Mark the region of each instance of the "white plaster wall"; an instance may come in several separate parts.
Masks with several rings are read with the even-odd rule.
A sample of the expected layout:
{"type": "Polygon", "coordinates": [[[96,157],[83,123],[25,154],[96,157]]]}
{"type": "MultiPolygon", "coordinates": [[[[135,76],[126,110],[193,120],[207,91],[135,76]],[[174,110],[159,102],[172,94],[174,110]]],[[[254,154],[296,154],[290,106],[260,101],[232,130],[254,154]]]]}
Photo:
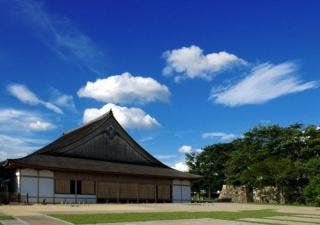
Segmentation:
{"type": "Polygon", "coordinates": [[[52,171],[46,170],[40,170],[39,172],[39,176],[42,177],[49,177],[53,178],[54,177],[54,173],[52,171]]]}
{"type": "Polygon", "coordinates": [[[173,185],[172,188],[172,201],[175,202],[180,202],[181,200],[181,185],[173,185]]]}
{"type": "Polygon", "coordinates": [[[181,185],[181,180],[173,180],[172,183],[173,185],[178,184],[176,185],[181,185]]]}
{"type": "Polygon", "coordinates": [[[190,202],[191,200],[191,185],[190,181],[186,180],[173,180],[172,191],[172,201],[175,202],[190,202]]]}
{"type": "Polygon", "coordinates": [[[42,197],[53,197],[54,195],[54,183],[52,178],[39,178],[39,196],[42,197]]]}
{"type": "Polygon", "coordinates": [[[183,185],[187,185],[190,186],[191,184],[192,183],[188,180],[185,180],[181,181],[182,186],[183,185]]]}
{"type": "Polygon", "coordinates": [[[27,195],[28,192],[29,197],[33,197],[31,196],[37,197],[38,190],[37,179],[38,178],[30,177],[22,177],[20,178],[21,182],[21,194],[23,195],[27,195]]]}
{"type": "Polygon", "coordinates": [[[27,176],[37,176],[37,171],[32,169],[21,169],[20,172],[21,172],[20,175],[22,176],[26,175],[27,176]]]}
{"type": "Polygon", "coordinates": [[[184,202],[190,202],[191,200],[191,187],[189,186],[182,186],[182,199],[180,199],[184,202]]]}
{"type": "Polygon", "coordinates": [[[42,170],[38,171],[31,169],[22,169],[16,173],[18,184],[17,191],[21,193],[22,201],[27,201],[26,195],[28,194],[28,201],[32,203],[38,202],[43,202],[44,201],[52,204],[54,195],[54,185],[53,172],[46,170],[42,170]]]}

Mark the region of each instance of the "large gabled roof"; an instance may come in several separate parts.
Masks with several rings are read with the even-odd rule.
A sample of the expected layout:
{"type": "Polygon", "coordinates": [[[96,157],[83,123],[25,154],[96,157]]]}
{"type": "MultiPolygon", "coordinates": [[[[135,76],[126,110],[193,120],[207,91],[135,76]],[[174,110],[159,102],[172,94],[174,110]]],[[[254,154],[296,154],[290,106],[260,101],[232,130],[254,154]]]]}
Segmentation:
{"type": "Polygon", "coordinates": [[[31,155],[42,154],[82,158],[87,158],[105,161],[113,161],[130,163],[152,165],[163,167],[167,167],[163,163],[158,160],[141,147],[123,128],[116,120],[111,110],[109,112],[86,124],[80,127],[65,133],[55,141],[35,152],[31,155]],[[111,143],[112,141],[110,135],[116,136],[121,143],[111,143]],[[83,149],[85,145],[89,145],[87,149],[83,149]],[[94,143],[90,147],[90,141],[94,143]],[[104,154],[108,151],[109,154],[104,154]],[[126,152],[119,152],[124,150],[126,152]]]}
{"type": "Polygon", "coordinates": [[[65,133],[58,139],[44,147],[25,157],[18,159],[8,160],[2,165],[6,167],[29,167],[42,169],[47,168],[54,170],[75,171],[82,171],[105,173],[146,175],[150,175],[166,177],[193,179],[199,177],[188,173],[184,173],[173,169],[167,166],[158,160],[141,147],[122,127],[117,121],[113,115],[112,111],[109,112],[90,122],[80,127],[65,133]]]}

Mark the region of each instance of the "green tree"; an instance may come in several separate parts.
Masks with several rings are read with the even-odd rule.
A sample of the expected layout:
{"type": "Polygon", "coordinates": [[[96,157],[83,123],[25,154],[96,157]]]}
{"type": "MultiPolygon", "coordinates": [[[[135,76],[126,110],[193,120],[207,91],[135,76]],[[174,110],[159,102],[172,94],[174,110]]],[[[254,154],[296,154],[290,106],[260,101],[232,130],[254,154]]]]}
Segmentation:
{"type": "Polygon", "coordinates": [[[186,157],[186,162],[188,166],[191,173],[197,174],[204,177],[194,184],[193,190],[198,192],[202,189],[205,189],[207,193],[209,198],[214,197],[218,190],[221,190],[222,185],[225,183],[225,163],[228,159],[230,151],[231,153],[234,149],[234,145],[229,143],[219,144],[212,145],[205,147],[201,153],[195,154],[197,153],[187,154],[186,157]]]}
{"type": "Polygon", "coordinates": [[[304,191],[304,195],[308,204],[317,205],[315,206],[320,206],[320,175],[316,175],[305,188],[304,191]]]}
{"type": "Polygon", "coordinates": [[[280,203],[291,202],[296,202],[303,203],[305,199],[309,202],[316,199],[316,195],[311,195],[314,185],[317,181],[316,177],[320,175],[320,129],[316,126],[312,125],[304,127],[302,124],[294,124],[286,127],[282,127],[278,125],[258,126],[244,133],[243,137],[226,144],[216,144],[206,147],[202,153],[198,154],[191,154],[187,156],[187,163],[192,173],[204,176],[195,186],[195,190],[205,189],[213,193],[221,189],[221,186],[226,183],[238,186],[246,185],[248,189],[253,188],[275,187],[278,193],[278,199],[280,203]]]}

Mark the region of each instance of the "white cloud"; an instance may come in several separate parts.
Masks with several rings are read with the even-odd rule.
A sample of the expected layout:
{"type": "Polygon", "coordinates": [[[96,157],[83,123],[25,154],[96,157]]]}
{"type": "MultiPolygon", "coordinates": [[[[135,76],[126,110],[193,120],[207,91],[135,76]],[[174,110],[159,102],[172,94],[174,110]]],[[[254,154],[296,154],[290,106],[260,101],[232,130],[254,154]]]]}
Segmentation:
{"type": "Polygon", "coordinates": [[[24,85],[20,84],[11,84],[7,86],[7,88],[10,94],[15,97],[22,102],[31,105],[42,105],[46,107],[46,108],[55,112],[61,114],[63,113],[61,109],[55,105],[49,102],[45,101],[44,101],[39,98],[31,91],[24,85]]]}
{"type": "Polygon", "coordinates": [[[163,75],[169,75],[175,72],[181,74],[177,76],[176,75],[175,80],[178,81],[185,78],[202,78],[207,80],[211,80],[217,73],[222,72],[231,68],[237,65],[243,65],[248,64],[242,59],[237,57],[236,55],[223,51],[215,53],[211,53],[206,55],[204,54],[202,49],[197,46],[193,45],[189,47],[184,47],[177,49],[166,51],[163,55],[166,61],[166,66],[163,70],[163,75]]]}
{"type": "Polygon", "coordinates": [[[148,142],[154,140],[154,137],[148,136],[144,137],[143,137],[138,141],[141,142],[148,142]]]}
{"type": "Polygon", "coordinates": [[[304,83],[296,77],[297,65],[291,62],[286,62],[276,65],[266,63],[255,67],[248,76],[233,86],[221,90],[213,89],[212,93],[210,97],[215,103],[222,104],[232,107],[248,104],[259,104],[284,95],[299,92],[318,87],[318,82],[314,81],[304,83]]]}
{"type": "Polygon", "coordinates": [[[177,150],[181,153],[186,154],[190,154],[192,151],[192,147],[187,145],[184,145],[182,146],[177,150]]]}
{"type": "Polygon", "coordinates": [[[189,170],[189,169],[185,162],[179,162],[175,163],[172,167],[174,169],[184,172],[188,172],[189,170]]]}
{"type": "Polygon", "coordinates": [[[77,111],[75,106],[73,96],[71,95],[64,94],[58,90],[54,88],[51,88],[50,95],[51,93],[52,98],[51,102],[58,106],[63,107],[72,111],[77,111]]]}
{"type": "Polygon", "coordinates": [[[127,128],[146,129],[150,129],[155,128],[160,126],[160,125],[156,119],[152,117],[148,114],[143,111],[142,109],[133,107],[129,108],[130,107],[123,107],[110,103],[109,103],[100,108],[101,109],[94,108],[86,109],[84,112],[83,118],[83,122],[86,123],[104,114],[112,109],[113,113],[115,117],[121,125],[127,128]]]}
{"type": "Polygon", "coordinates": [[[10,131],[14,130],[25,131],[44,131],[52,129],[56,128],[55,127],[51,122],[45,121],[38,115],[32,112],[8,108],[6,109],[0,109],[0,127],[2,131],[7,130],[11,130],[10,131]]]}
{"type": "Polygon", "coordinates": [[[237,138],[238,136],[234,134],[230,134],[222,132],[207,132],[209,133],[204,133],[202,134],[202,138],[207,139],[212,139],[217,138],[222,142],[228,142],[233,140],[237,138]]]}
{"type": "Polygon", "coordinates": [[[170,155],[155,155],[156,158],[160,160],[166,160],[173,159],[177,157],[177,155],[172,155],[168,154],[170,155]]]}
{"type": "Polygon", "coordinates": [[[27,0],[17,0],[13,1],[10,1],[11,4],[7,6],[2,6],[12,10],[11,11],[13,16],[19,19],[29,26],[27,27],[32,29],[32,33],[54,52],[61,59],[75,64],[80,67],[84,67],[95,73],[100,74],[104,69],[104,64],[105,58],[102,52],[98,49],[90,38],[81,32],[73,25],[69,19],[60,15],[51,15],[45,11],[43,1],[27,0]]]}
{"type": "Polygon", "coordinates": [[[30,122],[29,126],[30,128],[31,129],[37,131],[41,131],[51,129],[53,125],[52,124],[48,122],[43,122],[38,120],[34,122],[30,122]]]}
{"type": "Polygon", "coordinates": [[[16,137],[7,135],[0,134],[0,160],[4,160],[8,158],[11,158],[22,157],[46,144],[47,144],[47,140],[40,139],[36,139],[24,137],[18,136],[20,137],[16,137]]]}
{"type": "Polygon", "coordinates": [[[161,84],[152,78],[148,77],[134,76],[129,73],[122,73],[124,74],[110,76],[106,78],[102,79],[98,79],[94,82],[87,82],[87,84],[78,91],[79,97],[87,97],[92,98],[98,101],[112,103],[145,103],[157,101],[168,101],[170,94],[170,92],[167,86],[161,84]]]}

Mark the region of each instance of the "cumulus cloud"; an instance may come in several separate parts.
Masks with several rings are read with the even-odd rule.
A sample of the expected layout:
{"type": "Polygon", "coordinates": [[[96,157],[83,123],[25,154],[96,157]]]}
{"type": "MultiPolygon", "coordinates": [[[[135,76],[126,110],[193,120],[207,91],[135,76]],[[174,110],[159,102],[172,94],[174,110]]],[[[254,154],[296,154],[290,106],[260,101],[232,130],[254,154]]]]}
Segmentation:
{"type": "Polygon", "coordinates": [[[144,129],[149,129],[156,128],[160,126],[159,122],[156,119],[145,112],[142,109],[133,107],[129,108],[130,107],[123,107],[110,103],[109,103],[100,108],[101,109],[93,108],[85,109],[83,117],[83,122],[86,123],[102,115],[111,110],[112,110],[115,117],[121,125],[127,128],[144,129]]]}
{"type": "Polygon", "coordinates": [[[217,138],[222,142],[228,142],[233,140],[237,138],[238,136],[234,134],[230,133],[218,132],[207,132],[209,133],[204,133],[202,134],[202,138],[207,139],[212,139],[217,138]]]}
{"type": "Polygon", "coordinates": [[[98,101],[112,103],[145,103],[157,101],[168,101],[170,94],[170,92],[167,86],[161,84],[152,78],[148,77],[134,76],[129,73],[124,73],[120,75],[113,75],[103,79],[98,79],[93,82],[87,82],[87,84],[78,91],[78,97],[87,97],[92,98],[98,101]]]}
{"type": "Polygon", "coordinates": [[[48,109],[60,114],[62,114],[63,113],[61,109],[55,105],[49,102],[41,100],[37,95],[30,90],[24,85],[20,84],[11,84],[7,86],[7,89],[11,95],[15,97],[22,102],[26,104],[33,105],[41,105],[47,108],[48,109]]]}
{"type": "Polygon", "coordinates": [[[172,167],[174,169],[184,172],[188,172],[189,170],[189,169],[186,163],[184,162],[179,162],[175,163],[172,167]]]}
{"type": "MultiPolygon", "coordinates": [[[[32,29],[32,33],[54,52],[60,59],[74,64],[78,66],[89,70],[95,73],[100,74],[105,68],[104,64],[105,58],[103,53],[97,48],[92,40],[86,35],[76,28],[69,19],[60,15],[52,15],[46,11],[42,1],[30,0],[14,0],[12,1],[7,1],[11,4],[1,6],[8,9],[7,11],[12,13],[15,18],[21,20],[23,24],[27,24],[28,28],[32,29]]],[[[7,2],[5,1],[0,3],[4,4],[7,2]]]]}
{"type": "Polygon", "coordinates": [[[11,129],[9,130],[32,131],[44,131],[53,129],[56,127],[51,123],[47,121],[46,121],[39,116],[32,112],[7,108],[5,109],[0,109],[0,127],[2,131],[11,129]]]}
{"type": "Polygon", "coordinates": [[[163,75],[169,75],[174,72],[180,74],[175,77],[176,81],[187,78],[202,78],[207,80],[211,80],[216,74],[222,72],[231,68],[237,65],[243,65],[248,64],[244,60],[240,58],[233,54],[223,51],[215,53],[204,54],[202,49],[197,46],[193,45],[189,47],[184,47],[177,49],[166,51],[163,55],[166,61],[166,66],[163,70],[163,75]]]}
{"type": "Polygon", "coordinates": [[[182,145],[178,150],[178,152],[185,154],[190,154],[192,151],[192,147],[187,145],[182,145]]]}
{"type": "Polygon", "coordinates": [[[304,82],[299,79],[296,74],[297,72],[297,64],[290,62],[286,62],[276,65],[268,63],[262,64],[254,68],[249,75],[239,82],[231,86],[224,89],[213,89],[210,98],[216,103],[232,107],[248,104],[260,104],[284,95],[299,92],[318,87],[319,85],[317,81],[304,82]]]}

